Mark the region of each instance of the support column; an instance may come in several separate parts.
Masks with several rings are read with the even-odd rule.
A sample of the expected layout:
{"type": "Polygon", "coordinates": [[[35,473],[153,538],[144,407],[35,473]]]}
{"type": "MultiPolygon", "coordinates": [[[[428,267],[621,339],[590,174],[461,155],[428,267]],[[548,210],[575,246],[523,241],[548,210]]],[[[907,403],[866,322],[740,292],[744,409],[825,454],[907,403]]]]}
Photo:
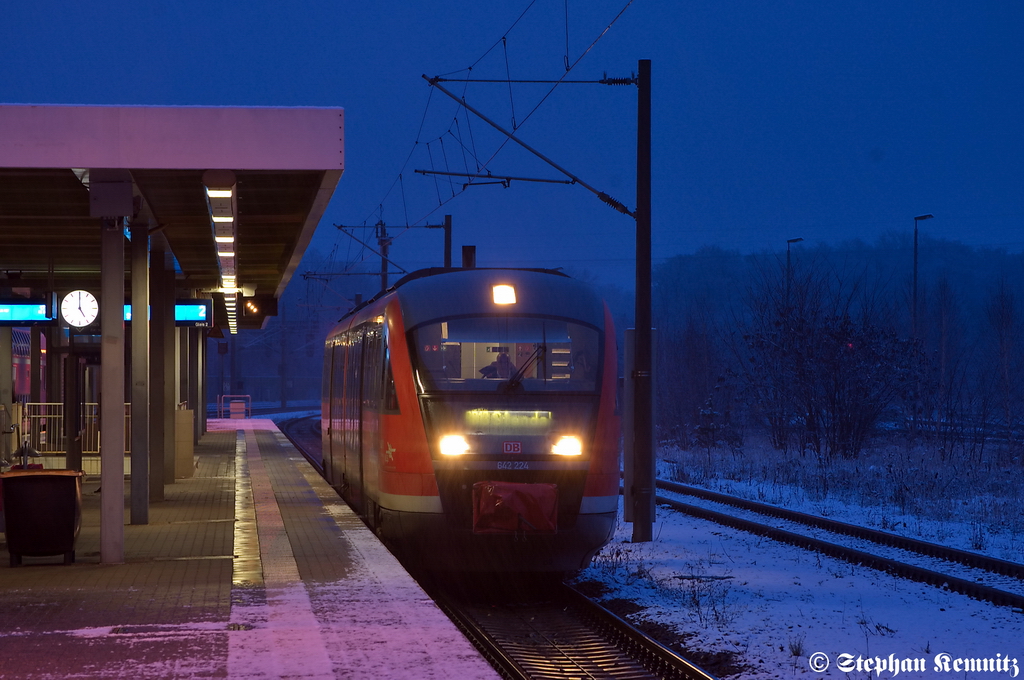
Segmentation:
{"type": "Polygon", "coordinates": [[[207,329],[202,328],[197,330],[199,335],[198,343],[200,360],[199,373],[199,438],[207,432],[208,394],[208,382],[207,378],[208,364],[208,348],[207,329]]]}
{"type": "Polygon", "coordinates": [[[33,326],[30,330],[30,373],[29,400],[32,404],[41,402],[42,386],[42,328],[33,326]]]}
{"type": "Polygon", "coordinates": [[[131,227],[131,284],[132,288],[131,369],[131,524],[148,524],[150,494],[149,405],[149,369],[149,247],[148,222],[136,220],[131,227]]]}
{"type": "Polygon", "coordinates": [[[186,328],[188,341],[188,406],[193,412],[193,445],[198,444],[201,423],[199,415],[200,403],[200,363],[199,344],[200,328],[186,328]]]}
{"type": "Polygon", "coordinates": [[[280,380],[280,406],[282,410],[287,408],[287,385],[289,373],[288,370],[288,352],[295,347],[294,337],[290,338],[286,330],[286,308],[282,305],[280,309],[279,323],[280,325],[280,364],[279,368],[280,380]]]}
{"type": "Polygon", "coordinates": [[[238,353],[240,349],[236,334],[230,334],[228,337],[230,341],[229,353],[230,357],[230,383],[225,394],[239,394],[243,392],[238,380],[238,353]]]}
{"type": "Polygon", "coordinates": [[[124,360],[125,353],[123,309],[124,299],[124,242],[123,229],[120,219],[104,220],[101,239],[101,382],[100,433],[101,483],[102,489],[100,538],[101,564],[120,564],[124,562],[124,453],[125,449],[124,422],[125,415],[124,360]]]}
{"type": "Polygon", "coordinates": [[[163,306],[165,297],[166,278],[165,274],[166,256],[164,251],[154,246],[151,253],[150,266],[150,355],[153,359],[149,363],[150,391],[149,400],[149,495],[151,501],[164,501],[165,468],[164,441],[165,422],[164,413],[165,392],[164,387],[165,378],[163,357],[167,351],[165,343],[163,306]]]}
{"type": "MultiPolygon", "coordinates": [[[[63,399],[63,370],[61,358],[63,356],[60,349],[64,345],[63,329],[56,327],[45,328],[47,354],[45,379],[47,403],[61,403],[63,399]]],[[[48,426],[48,437],[55,437],[57,432],[48,426]]]]}
{"type": "Polygon", "coordinates": [[[63,403],[66,461],[66,468],[73,470],[82,470],[81,412],[82,408],[81,387],[81,369],[79,357],[74,353],[75,346],[73,333],[69,332],[67,352],[64,356],[64,398],[63,403]]]}
{"type": "Polygon", "coordinates": [[[176,378],[177,350],[174,320],[174,310],[176,294],[175,287],[175,272],[173,260],[170,254],[166,254],[164,273],[164,297],[161,309],[164,350],[163,355],[156,360],[163,360],[163,372],[165,377],[163,385],[164,393],[162,417],[164,421],[163,438],[164,468],[164,484],[173,484],[175,480],[175,412],[177,400],[177,382],[176,378]]]}
{"type": "MultiPolygon", "coordinates": [[[[175,331],[177,346],[177,364],[178,378],[176,404],[183,402],[189,402],[190,364],[189,358],[190,348],[188,338],[190,330],[186,327],[176,327],[175,331]]],[[[188,403],[186,407],[191,408],[191,403],[188,403]]]]}
{"type": "Polygon", "coordinates": [[[0,428],[4,428],[5,432],[2,436],[3,443],[0,447],[0,453],[6,458],[10,458],[10,453],[15,450],[14,437],[13,432],[9,434],[5,430],[15,424],[13,406],[14,397],[13,386],[12,329],[8,327],[0,327],[0,405],[4,409],[5,415],[0,416],[0,428]]]}

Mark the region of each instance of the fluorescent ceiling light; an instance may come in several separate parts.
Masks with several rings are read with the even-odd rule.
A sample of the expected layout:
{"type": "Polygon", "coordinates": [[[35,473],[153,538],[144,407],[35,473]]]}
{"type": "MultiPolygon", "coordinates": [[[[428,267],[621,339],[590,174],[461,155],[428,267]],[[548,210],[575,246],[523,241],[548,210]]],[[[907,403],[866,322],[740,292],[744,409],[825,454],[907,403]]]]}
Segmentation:
{"type": "Polygon", "coordinates": [[[233,193],[231,189],[217,189],[207,188],[207,193],[208,197],[213,198],[231,198],[233,193]]]}

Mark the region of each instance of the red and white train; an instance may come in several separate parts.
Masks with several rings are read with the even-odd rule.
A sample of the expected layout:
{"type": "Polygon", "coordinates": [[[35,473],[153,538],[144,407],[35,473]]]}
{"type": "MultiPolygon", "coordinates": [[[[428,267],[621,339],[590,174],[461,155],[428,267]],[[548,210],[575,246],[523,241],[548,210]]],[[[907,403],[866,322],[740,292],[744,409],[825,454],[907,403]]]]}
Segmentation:
{"type": "Polygon", "coordinates": [[[617,364],[614,330],[608,308],[589,287],[556,271],[509,269],[429,269],[414,273],[341,319],[326,340],[322,414],[322,473],[394,552],[427,569],[558,572],[583,568],[612,535],[618,509],[620,424],[616,408],[617,364]]]}

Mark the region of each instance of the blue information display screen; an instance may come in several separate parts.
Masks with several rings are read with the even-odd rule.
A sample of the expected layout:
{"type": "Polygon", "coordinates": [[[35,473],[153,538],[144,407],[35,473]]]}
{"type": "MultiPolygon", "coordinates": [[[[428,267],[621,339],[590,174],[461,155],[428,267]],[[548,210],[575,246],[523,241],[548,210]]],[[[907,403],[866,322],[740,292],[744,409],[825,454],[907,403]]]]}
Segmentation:
{"type": "MultiPolygon", "coordinates": [[[[53,314],[51,305],[39,302],[21,301],[0,301],[0,326],[23,326],[56,324],[57,319],[53,314]]],[[[213,317],[212,300],[178,300],[175,305],[175,326],[209,327],[213,325],[213,317]]],[[[124,322],[131,322],[131,304],[124,304],[124,322]]]]}
{"type": "Polygon", "coordinates": [[[0,302],[0,325],[27,325],[48,323],[55,320],[49,310],[49,305],[42,303],[18,302],[0,302]]]}
{"type": "Polygon", "coordinates": [[[212,302],[208,301],[194,301],[182,302],[180,301],[175,303],[175,321],[177,325],[208,326],[212,321],[212,302]]]}
{"type": "MultiPolygon", "coordinates": [[[[175,302],[175,326],[186,326],[203,327],[212,325],[212,300],[180,300],[175,302]]],[[[124,304],[124,322],[131,322],[131,304],[124,304]]]]}

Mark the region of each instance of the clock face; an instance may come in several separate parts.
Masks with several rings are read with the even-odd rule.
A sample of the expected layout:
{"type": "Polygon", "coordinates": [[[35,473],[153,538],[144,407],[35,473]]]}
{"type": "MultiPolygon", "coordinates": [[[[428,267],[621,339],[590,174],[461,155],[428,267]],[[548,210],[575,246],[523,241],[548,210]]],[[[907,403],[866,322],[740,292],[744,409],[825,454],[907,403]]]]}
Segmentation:
{"type": "Polygon", "coordinates": [[[63,298],[61,305],[61,314],[70,326],[81,328],[93,322],[98,317],[98,302],[93,294],[84,290],[77,290],[69,293],[63,298]]]}

